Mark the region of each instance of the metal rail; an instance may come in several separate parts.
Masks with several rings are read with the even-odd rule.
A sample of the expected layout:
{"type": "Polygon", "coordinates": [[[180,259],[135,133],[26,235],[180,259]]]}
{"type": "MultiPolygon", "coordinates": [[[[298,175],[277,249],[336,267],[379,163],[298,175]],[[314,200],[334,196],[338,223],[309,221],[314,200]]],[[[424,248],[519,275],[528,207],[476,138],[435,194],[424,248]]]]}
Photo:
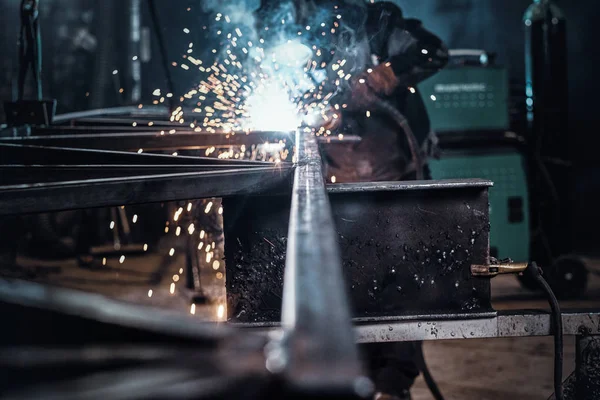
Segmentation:
{"type": "MultiPolygon", "coordinates": [[[[367,343],[396,342],[455,339],[472,339],[510,337],[548,336],[552,334],[551,314],[541,311],[518,311],[503,312],[494,318],[443,320],[427,319],[416,321],[392,321],[385,323],[358,324],[355,328],[358,343],[367,343]]],[[[568,335],[600,335],[600,312],[596,310],[568,310],[562,313],[563,323],[563,334],[568,335]]]]}
{"type": "Polygon", "coordinates": [[[56,211],[85,208],[138,204],[248,194],[280,189],[288,183],[292,168],[258,167],[260,168],[233,169],[218,171],[147,175],[114,178],[90,179],[66,182],[56,182],[18,185],[0,186],[0,215],[6,215],[56,211]]]}
{"type": "Polygon", "coordinates": [[[365,396],[371,389],[369,380],[363,377],[351,324],[349,304],[345,288],[340,255],[332,215],[323,177],[322,164],[315,137],[298,132],[297,137],[297,166],[295,171],[288,239],[282,313],[283,341],[268,354],[267,365],[283,373],[287,381],[295,390],[305,394],[343,393],[349,396],[365,396]]]}
{"type": "MultiPolygon", "coordinates": [[[[137,151],[141,148],[145,151],[170,150],[195,150],[215,147],[219,148],[244,145],[249,147],[255,145],[261,145],[267,143],[275,143],[280,140],[291,141],[292,135],[288,133],[260,132],[247,135],[243,133],[235,134],[218,134],[187,132],[180,132],[173,134],[148,131],[143,128],[133,131],[123,131],[107,133],[98,133],[90,131],[72,133],[59,127],[54,128],[71,134],[54,134],[47,136],[35,136],[12,138],[0,138],[0,144],[13,144],[93,149],[116,150],[130,150],[137,151]]],[[[39,134],[43,132],[35,132],[39,134]]]]}

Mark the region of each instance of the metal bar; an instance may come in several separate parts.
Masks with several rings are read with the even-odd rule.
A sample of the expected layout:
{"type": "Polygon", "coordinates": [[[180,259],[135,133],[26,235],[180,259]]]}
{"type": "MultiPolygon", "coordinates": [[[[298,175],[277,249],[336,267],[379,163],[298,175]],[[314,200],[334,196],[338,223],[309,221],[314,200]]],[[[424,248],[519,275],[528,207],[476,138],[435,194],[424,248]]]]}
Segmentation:
{"type": "MultiPolygon", "coordinates": [[[[212,147],[249,146],[277,142],[282,140],[291,144],[291,134],[283,132],[259,132],[231,134],[200,133],[189,130],[185,131],[177,130],[176,134],[170,134],[163,129],[123,127],[59,127],[36,129],[33,136],[11,137],[0,138],[0,144],[12,144],[78,148],[116,150],[177,150],[204,149],[212,147]]],[[[329,144],[350,144],[360,142],[361,137],[353,135],[348,135],[341,137],[319,137],[319,142],[329,144]]]]}
{"type": "MultiPolygon", "coordinates": [[[[440,320],[432,319],[416,321],[390,321],[386,323],[374,323],[356,326],[357,342],[362,343],[395,342],[471,338],[527,337],[534,336],[548,336],[552,334],[551,316],[548,312],[513,311],[500,314],[495,318],[472,319],[440,320]]],[[[600,334],[600,311],[595,310],[581,312],[573,311],[563,312],[563,334],[568,335],[580,335],[584,332],[591,334],[600,334]]]]}
{"type": "Polygon", "coordinates": [[[293,168],[286,166],[273,166],[260,168],[242,169],[232,169],[219,171],[140,176],[38,184],[4,186],[0,187],[0,215],[6,215],[56,211],[83,208],[113,206],[216,197],[256,193],[263,193],[267,191],[279,191],[288,187],[293,168]]]}
{"type": "MultiPolygon", "coordinates": [[[[512,310],[500,313],[497,317],[474,319],[468,316],[456,315],[456,319],[443,319],[432,317],[417,320],[405,319],[374,323],[364,323],[355,321],[354,331],[357,343],[382,343],[441,340],[521,337],[552,336],[551,314],[544,311],[518,310],[512,310]]],[[[563,323],[563,334],[569,336],[594,335],[600,335],[600,310],[567,310],[562,313],[563,323]]],[[[280,327],[265,328],[263,324],[245,324],[229,324],[257,333],[275,333],[281,331],[280,327]]]]}
{"type": "Polygon", "coordinates": [[[142,154],[120,151],[76,149],[70,148],[50,147],[30,146],[14,144],[4,144],[0,143],[0,164],[7,165],[75,165],[91,164],[106,165],[112,164],[121,165],[190,165],[221,165],[238,166],[236,168],[241,168],[249,166],[264,167],[273,165],[272,163],[243,160],[236,160],[201,157],[177,156],[154,154],[142,154]]]}
{"type": "Polygon", "coordinates": [[[259,132],[248,134],[243,133],[237,134],[221,134],[189,132],[178,132],[172,135],[168,132],[148,132],[138,131],[134,132],[102,133],[96,132],[58,135],[0,138],[0,144],[12,144],[90,149],[127,150],[183,150],[206,149],[212,147],[248,146],[279,142],[280,140],[292,142],[292,137],[289,133],[275,132],[259,132]]]}
{"type": "MultiPolygon", "coordinates": [[[[118,327],[123,330],[130,329],[145,330],[150,338],[152,333],[173,339],[178,338],[182,341],[206,342],[213,343],[235,333],[230,328],[199,324],[197,320],[180,314],[113,300],[101,295],[61,288],[25,281],[0,279],[0,307],[8,320],[31,326],[48,324],[55,321],[47,316],[81,318],[82,325],[87,320],[118,327]],[[16,312],[10,313],[6,311],[20,308],[31,311],[38,319],[16,312]]],[[[45,342],[43,337],[51,332],[46,332],[42,335],[30,331],[20,332],[17,326],[7,322],[9,329],[5,329],[4,346],[8,343],[8,333],[14,334],[18,340],[18,335],[29,337],[37,336],[40,344],[45,342]]],[[[56,326],[51,329],[47,325],[48,331],[66,331],[73,330],[72,337],[80,332],[71,326],[56,326]]],[[[87,340],[84,336],[75,342],[82,343],[87,340]]],[[[95,334],[91,331],[86,333],[91,336],[95,334]]]]}
{"type": "MultiPolygon", "coordinates": [[[[52,182],[84,181],[88,180],[138,176],[144,176],[202,172],[216,172],[240,168],[240,166],[232,165],[111,165],[68,165],[64,166],[44,165],[30,166],[10,165],[8,166],[0,166],[0,187],[12,185],[33,184],[40,184],[52,182]]],[[[251,169],[256,167],[246,167],[251,169]]]]}
{"type": "Polygon", "coordinates": [[[475,188],[488,188],[493,186],[493,182],[483,179],[456,179],[454,180],[444,180],[436,181],[432,180],[426,181],[409,181],[387,182],[369,182],[357,184],[351,183],[332,185],[327,185],[328,192],[333,194],[340,193],[356,193],[359,186],[361,192],[383,192],[388,191],[411,190],[415,191],[422,190],[456,189],[475,188]]]}
{"type": "Polygon", "coordinates": [[[127,116],[127,115],[139,117],[156,117],[169,118],[169,113],[167,107],[161,106],[148,105],[143,108],[139,108],[138,106],[128,106],[109,108],[96,109],[63,114],[55,116],[54,123],[67,123],[74,120],[106,116],[127,116]]]}
{"type": "Polygon", "coordinates": [[[315,138],[298,131],[296,140],[298,161],[294,176],[285,271],[282,313],[282,324],[284,336],[282,347],[272,350],[267,356],[267,367],[282,373],[295,393],[343,393],[350,396],[365,395],[370,391],[369,381],[362,377],[362,372],[351,326],[350,312],[335,229],[323,177],[321,160],[315,138]]]}

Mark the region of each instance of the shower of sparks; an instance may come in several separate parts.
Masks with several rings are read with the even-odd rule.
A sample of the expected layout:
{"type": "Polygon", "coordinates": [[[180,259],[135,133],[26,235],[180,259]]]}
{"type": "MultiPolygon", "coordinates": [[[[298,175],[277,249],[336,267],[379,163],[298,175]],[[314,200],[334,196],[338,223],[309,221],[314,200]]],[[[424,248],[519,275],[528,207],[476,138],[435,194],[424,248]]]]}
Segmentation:
{"type": "MultiPolygon", "coordinates": [[[[292,131],[306,124],[316,135],[329,135],[329,131],[322,129],[317,131],[313,126],[319,126],[332,118],[330,101],[338,89],[341,80],[349,80],[353,75],[344,70],[346,63],[345,59],[334,60],[329,64],[323,61],[323,54],[328,51],[315,45],[311,48],[302,42],[302,31],[321,37],[334,33],[339,26],[340,14],[332,25],[324,23],[299,27],[298,35],[291,34],[286,38],[265,26],[264,31],[248,33],[244,26],[236,26],[236,19],[217,12],[215,21],[220,24],[213,41],[218,44],[213,48],[209,59],[201,59],[194,50],[194,42],[187,44],[181,61],[171,64],[196,74],[200,73],[199,82],[179,98],[181,104],[172,111],[170,120],[199,132],[233,134],[237,132],[264,131],[292,131]],[[334,80],[328,79],[329,72],[333,72],[334,80]],[[271,36],[260,37],[260,33],[271,36]],[[272,42],[279,35],[278,41],[272,42]]],[[[244,158],[247,149],[236,150],[208,148],[205,155],[209,156],[216,152],[219,158],[244,158]]],[[[162,104],[166,100],[162,90],[158,88],[151,93],[155,96],[154,104],[162,104]]],[[[267,161],[276,162],[287,159],[288,153],[280,157],[266,157],[267,161]]],[[[291,20],[281,19],[281,25],[294,24],[291,20]]],[[[182,30],[188,35],[192,30],[186,27],[182,30]]],[[[169,134],[176,133],[174,128],[169,134]]],[[[174,96],[170,92],[166,97],[174,96]]]]}

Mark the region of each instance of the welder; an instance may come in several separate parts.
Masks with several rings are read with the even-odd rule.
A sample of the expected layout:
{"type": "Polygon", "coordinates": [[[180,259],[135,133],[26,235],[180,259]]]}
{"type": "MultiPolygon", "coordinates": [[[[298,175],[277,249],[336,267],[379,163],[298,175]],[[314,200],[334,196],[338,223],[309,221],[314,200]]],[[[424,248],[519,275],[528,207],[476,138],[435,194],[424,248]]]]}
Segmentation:
{"type": "MultiPolygon", "coordinates": [[[[424,104],[417,88],[418,83],[439,71],[448,62],[448,51],[439,38],[425,29],[419,20],[404,18],[401,8],[390,2],[367,4],[365,27],[372,62],[353,80],[348,108],[341,112],[341,128],[348,133],[358,135],[362,138],[361,142],[350,146],[340,145],[325,149],[325,158],[328,163],[327,173],[330,181],[342,182],[407,180],[428,178],[427,159],[434,150],[436,142],[424,104]]],[[[419,373],[420,344],[408,343],[374,344],[365,346],[364,351],[379,398],[398,399],[410,398],[409,390],[419,373]]]]}
{"type": "MultiPolygon", "coordinates": [[[[392,2],[366,2],[359,0],[332,1],[328,0],[294,0],[295,18],[300,26],[320,25],[323,18],[333,17],[337,35],[327,38],[332,42],[326,43],[316,34],[317,46],[324,49],[320,65],[326,64],[325,73],[329,76],[322,85],[336,83],[335,94],[330,101],[332,118],[320,130],[325,130],[334,135],[338,133],[357,135],[361,137],[360,143],[327,145],[323,150],[329,182],[362,182],[428,179],[427,160],[435,146],[435,136],[432,132],[424,103],[417,88],[418,83],[436,73],[448,63],[448,51],[440,39],[425,29],[419,20],[404,18],[402,10],[392,2]],[[339,79],[335,74],[341,65],[353,75],[351,79],[339,79]]],[[[418,374],[421,357],[419,344],[369,344],[363,350],[380,399],[410,399],[409,390],[418,374]]]]}

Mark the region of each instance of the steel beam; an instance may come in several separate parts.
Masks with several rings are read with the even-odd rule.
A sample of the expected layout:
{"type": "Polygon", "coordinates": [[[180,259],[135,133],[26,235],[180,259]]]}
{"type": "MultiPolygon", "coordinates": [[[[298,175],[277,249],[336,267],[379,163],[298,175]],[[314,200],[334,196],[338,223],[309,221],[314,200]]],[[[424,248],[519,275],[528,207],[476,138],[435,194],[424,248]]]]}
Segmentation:
{"type": "Polygon", "coordinates": [[[292,137],[289,133],[267,132],[257,132],[249,134],[242,133],[236,134],[221,134],[186,132],[180,132],[173,134],[164,131],[160,132],[137,131],[113,132],[106,133],[96,132],[92,130],[84,133],[60,134],[55,134],[47,136],[37,136],[0,138],[0,144],[12,144],[90,149],[123,150],[137,151],[141,149],[147,151],[170,150],[188,150],[205,149],[213,147],[219,148],[244,145],[248,147],[270,143],[276,143],[281,140],[286,141],[291,145],[292,137]]]}
{"type": "MultiPolygon", "coordinates": [[[[469,339],[544,336],[550,336],[552,332],[551,314],[541,311],[518,311],[500,312],[497,317],[476,319],[439,320],[434,318],[415,321],[392,321],[381,323],[356,324],[357,342],[362,343],[396,342],[453,339],[469,339]]],[[[590,334],[600,334],[600,313],[596,310],[580,311],[568,310],[562,313],[563,323],[563,334],[568,335],[580,335],[584,332],[590,332],[590,334]]]]}
{"type": "Polygon", "coordinates": [[[368,379],[363,377],[350,320],[350,313],[333,219],[323,177],[322,164],[316,140],[313,136],[297,133],[297,166],[295,172],[289,226],[283,296],[282,318],[283,338],[279,346],[274,346],[267,355],[267,368],[282,373],[294,393],[315,394],[325,394],[355,396],[367,396],[371,389],[368,379]]]}
{"type": "MultiPolygon", "coordinates": [[[[176,150],[192,150],[205,149],[213,147],[222,148],[244,145],[248,147],[270,143],[277,143],[282,139],[289,148],[293,142],[291,134],[283,132],[260,132],[229,134],[199,133],[191,131],[178,131],[174,135],[162,130],[152,131],[147,128],[124,128],[111,127],[109,131],[103,130],[106,128],[68,127],[62,127],[58,126],[34,131],[35,136],[11,137],[0,138],[0,144],[13,144],[35,146],[44,146],[70,148],[137,151],[141,148],[145,151],[176,150]]],[[[318,141],[326,143],[355,143],[360,142],[360,137],[351,135],[341,137],[320,137],[318,141]]]]}
{"type": "Polygon", "coordinates": [[[226,165],[236,168],[251,166],[260,167],[272,166],[273,163],[244,160],[235,160],[201,157],[178,156],[155,154],[142,154],[120,151],[97,150],[51,147],[18,145],[18,144],[0,144],[0,165],[83,165],[87,164],[106,165],[154,165],[158,166],[165,165],[226,165]]]}
{"type": "Polygon", "coordinates": [[[85,208],[139,204],[247,194],[253,193],[276,192],[288,189],[293,168],[286,166],[266,167],[222,170],[217,171],[135,176],[114,178],[93,179],[65,182],[57,182],[0,186],[0,215],[6,215],[56,211],[85,208]]]}
{"type": "MultiPolygon", "coordinates": [[[[373,321],[392,320],[399,318],[425,319],[431,317],[474,318],[491,317],[495,315],[490,302],[490,280],[472,277],[470,270],[472,264],[486,263],[489,256],[489,212],[487,192],[490,182],[482,180],[458,181],[392,182],[331,185],[328,189],[335,226],[335,238],[342,250],[341,256],[346,287],[350,295],[354,318],[373,321]]],[[[278,322],[280,317],[282,284],[289,215],[289,198],[272,196],[268,198],[225,199],[224,214],[227,268],[228,313],[230,321],[249,324],[278,322]]]]}
{"type": "Polygon", "coordinates": [[[90,328],[96,323],[121,333],[121,334],[146,331],[149,340],[165,343],[172,339],[178,342],[213,344],[235,333],[230,328],[198,323],[195,319],[175,313],[118,301],[101,295],[18,280],[0,279],[0,307],[6,320],[5,329],[2,330],[2,345],[57,343],[100,343],[107,340],[114,342],[118,336],[104,335],[107,331],[98,332],[91,329],[87,332],[81,330],[81,325],[86,325],[90,328]],[[79,321],[72,325],[63,325],[59,322],[70,321],[79,321]],[[97,342],[89,339],[93,337],[98,337],[97,342]]]}

